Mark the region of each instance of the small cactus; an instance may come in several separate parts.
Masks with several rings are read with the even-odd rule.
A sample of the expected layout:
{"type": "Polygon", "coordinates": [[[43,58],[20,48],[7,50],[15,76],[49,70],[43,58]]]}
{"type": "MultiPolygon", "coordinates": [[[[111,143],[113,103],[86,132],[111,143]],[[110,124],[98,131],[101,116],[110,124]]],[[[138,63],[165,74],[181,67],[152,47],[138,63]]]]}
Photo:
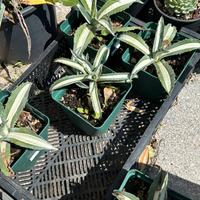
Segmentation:
{"type": "Polygon", "coordinates": [[[170,13],[177,16],[186,15],[187,15],[191,12],[192,12],[197,9],[198,0],[166,0],[164,1],[165,5],[165,6],[170,13]]]}

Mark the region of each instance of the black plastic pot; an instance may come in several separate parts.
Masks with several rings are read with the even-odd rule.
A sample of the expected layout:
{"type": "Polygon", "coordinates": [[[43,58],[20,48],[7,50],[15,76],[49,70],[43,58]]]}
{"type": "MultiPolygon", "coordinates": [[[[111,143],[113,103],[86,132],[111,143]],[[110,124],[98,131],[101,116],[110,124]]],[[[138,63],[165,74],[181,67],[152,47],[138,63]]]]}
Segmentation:
{"type": "Polygon", "coordinates": [[[55,39],[56,35],[57,26],[56,21],[55,11],[53,6],[44,5],[42,6],[34,6],[36,7],[29,6],[23,9],[22,13],[30,33],[32,44],[30,60],[29,58],[26,38],[22,29],[18,23],[14,24],[6,19],[4,17],[2,24],[0,28],[0,60],[4,61],[8,63],[15,63],[20,60],[23,63],[30,63],[35,61],[51,42],[55,39]]]}
{"type": "MultiPolygon", "coordinates": [[[[189,20],[187,20],[179,19],[173,16],[171,16],[162,11],[159,7],[157,3],[158,0],[153,0],[154,4],[155,7],[160,14],[160,15],[164,16],[165,19],[167,19],[167,21],[179,27],[186,26],[192,28],[192,29],[196,27],[196,26],[200,26],[200,18],[189,20]]],[[[159,0],[162,2],[163,2],[163,0],[159,0]]]]}

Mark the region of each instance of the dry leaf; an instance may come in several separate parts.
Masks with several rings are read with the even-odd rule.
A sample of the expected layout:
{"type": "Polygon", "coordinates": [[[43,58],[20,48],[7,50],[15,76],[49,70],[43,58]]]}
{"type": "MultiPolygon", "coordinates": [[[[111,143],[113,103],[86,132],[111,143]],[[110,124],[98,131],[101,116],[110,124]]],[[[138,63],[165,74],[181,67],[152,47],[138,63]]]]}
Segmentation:
{"type": "Polygon", "coordinates": [[[136,107],[134,102],[135,101],[131,100],[127,102],[125,106],[127,110],[128,110],[132,112],[140,113],[144,113],[144,110],[140,109],[136,107]]]}
{"type": "Polygon", "coordinates": [[[114,92],[113,88],[109,87],[105,87],[103,91],[104,93],[104,104],[107,105],[107,103],[111,96],[113,96],[114,92]]]}

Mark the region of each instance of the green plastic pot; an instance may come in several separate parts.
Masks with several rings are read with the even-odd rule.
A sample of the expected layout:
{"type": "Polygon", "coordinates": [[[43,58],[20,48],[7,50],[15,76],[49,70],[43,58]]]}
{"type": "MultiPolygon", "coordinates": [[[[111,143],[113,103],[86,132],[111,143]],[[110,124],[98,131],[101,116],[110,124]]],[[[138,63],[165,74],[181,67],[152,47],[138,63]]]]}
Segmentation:
{"type": "MultiPolygon", "coordinates": [[[[131,183],[131,181],[135,179],[139,179],[143,181],[149,186],[150,186],[153,181],[151,178],[145,175],[139,171],[134,169],[133,169],[129,171],[128,172],[123,181],[119,189],[119,191],[123,191],[125,188],[125,191],[129,192],[130,194],[133,187],[131,183]]],[[[169,199],[178,200],[191,200],[186,197],[185,197],[178,193],[168,188],[168,195],[169,199]]]]}
{"type": "MultiPolygon", "coordinates": [[[[26,149],[18,159],[13,163],[11,167],[14,172],[19,172],[29,170],[34,166],[39,158],[39,157],[45,153],[45,151],[38,151],[26,149]]],[[[40,112],[40,111],[33,107],[29,104],[27,104],[26,107],[27,110],[34,116],[42,122],[43,126],[43,128],[38,135],[45,139],[46,141],[48,138],[48,132],[49,122],[49,118],[40,112]]],[[[9,95],[9,92],[5,91],[1,91],[3,92],[0,92],[0,102],[4,103],[9,95]]]]}
{"type": "MultiPolygon", "coordinates": [[[[124,90],[124,92],[122,90],[123,95],[118,103],[108,117],[103,123],[101,126],[95,126],[93,125],[76,112],[72,110],[66,106],[61,102],[61,98],[63,97],[67,90],[67,88],[56,90],[51,93],[52,98],[56,103],[60,105],[60,106],[65,112],[68,117],[76,127],[77,127],[86,133],[86,134],[94,136],[95,135],[100,135],[107,132],[108,129],[112,123],[115,119],[119,112],[128,94],[132,87],[132,84],[118,84],[120,88],[124,90]]],[[[105,67],[104,69],[104,73],[109,73],[114,72],[108,68],[105,67]]]]}
{"type": "MultiPolygon", "coordinates": [[[[69,48],[72,49],[73,49],[73,41],[74,35],[70,34],[74,31],[73,30],[77,28],[77,26],[81,25],[85,20],[82,16],[80,12],[76,10],[72,10],[68,17],[60,26],[60,30],[65,34],[67,43],[69,48]]],[[[124,26],[128,26],[129,23],[131,19],[131,17],[128,13],[124,12],[122,12],[112,16],[114,17],[112,18],[116,18],[120,20],[124,26]]],[[[98,49],[93,48],[92,46],[88,46],[87,50],[86,48],[86,53],[88,53],[91,59],[92,58],[97,54],[98,49]]],[[[112,46],[116,38],[116,36],[114,37],[111,35],[108,36],[108,41],[107,46],[110,47],[112,46]]]]}
{"type": "MultiPolygon", "coordinates": [[[[138,73],[138,79],[135,79],[133,83],[133,89],[139,94],[145,98],[150,99],[158,99],[163,96],[167,94],[166,93],[159,80],[158,77],[151,74],[144,70],[143,70],[138,73]]],[[[122,56],[122,60],[124,71],[128,71],[131,72],[134,66],[130,64],[130,62],[133,50],[132,48],[127,48],[123,54],[122,56]]],[[[180,73],[176,79],[177,83],[184,72],[185,72],[192,61],[194,54],[193,52],[191,56],[183,68],[182,72],[180,73]]],[[[153,31],[142,31],[138,34],[144,39],[148,39],[151,35],[153,31]]],[[[156,30],[157,24],[152,22],[145,24],[144,28],[152,30],[156,30]]],[[[180,32],[176,37],[176,38],[181,39],[187,38],[189,37],[185,34],[180,32]]]]}

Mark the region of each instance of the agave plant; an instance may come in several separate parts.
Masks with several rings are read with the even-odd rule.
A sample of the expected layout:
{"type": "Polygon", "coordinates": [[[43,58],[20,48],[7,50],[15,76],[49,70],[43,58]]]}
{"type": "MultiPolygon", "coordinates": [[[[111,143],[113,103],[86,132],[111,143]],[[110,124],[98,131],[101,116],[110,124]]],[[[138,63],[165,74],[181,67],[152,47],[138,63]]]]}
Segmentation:
{"type": "Polygon", "coordinates": [[[119,36],[119,40],[128,44],[144,54],[144,55],[133,68],[131,78],[136,73],[146,68],[153,64],[156,69],[157,74],[160,81],[165,90],[169,93],[173,87],[175,83],[175,74],[173,69],[168,62],[165,61],[165,58],[176,55],[181,54],[195,50],[200,48],[200,40],[191,38],[182,40],[172,44],[172,42],[177,32],[176,28],[170,24],[168,24],[165,26],[163,18],[161,17],[158,23],[152,48],[149,47],[143,39],[139,35],[132,33],[124,33],[119,36]]]}
{"type": "Polygon", "coordinates": [[[79,72],[75,75],[67,75],[58,80],[51,86],[50,91],[56,90],[73,84],[77,84],[80,85],[79,83],[85,84],[85,85],[88,89],[89,95],[94,113],[93,117],[96,119],[101,119],[102,115],[102,110],[99,98],[98,87],[99,84],[108,83],[106,84],[115,83],[126,83],[131,82],[129,73],[103,73],[103,68],[106,61],[109,55],[109,48],[107,48],[104,44],[98,51],[93,63],[90,63],[86,57],[84,56],[79,56],[76,52],[72,52],[74,58],[73,60],[65,58],[59,58],[54,61],[54,62],[66,65],[78,71],[79,72]]]}
{"type": "Polygon", "coordinates": [[[81,13],[84,18],[85,18],[86,22],[84,23],[76,30],[74,38],[74,45],[73,49],[75,50],[79,49],[79,53],[82,54],[87,47],[91,42],[94,37],[96,36],[97,32],[101,32],[102,35],[105,36],[109,34],[115,35],[116,32],[125,32],[131,30],[140,29],[142,28],[137,26],[129,27],[124,27],[114,28],[112,27],[112,23],[110,17],[112,15],[121,12],[126,9],[134,3],[138,2],[139,3],[143,3],[139,0],[109,0],[105,1],[104,5],[98,10],[97,7],[97,0],[74,0],[76,1],[68,0],[42,0],[38,1],[32,0],[26,0],[26,3],[31,5],[38,4],[38,2],[43,3],[49,3],[62,2],[66,5],[74,5],[81,13]]]}
{"type": "Polygon", "coordinates": [[[196,10],[197,10],[198,4],[198,0],[165,0],[164,2],[165,6],[169,12],[170,13],[173,15],[179,16],[183,15],[187,15],[196,10]]]}
{"type": "MultiPolygon", "coordinates": [[[[167,173],[162,170],[161,169],[151,185],[148,192],[147,199],[148,200],[167,200],[167,193],[168,177],[168,173],[167,173]]],[[[113,192],[113,196],[114,196],[119,200],[141,200],[138,197],[128,192],[124,191],[114,190],[113,192]]]]}
{"type": "Polygon", "coordinates": [[[1,102],[0,105],[0,171],[4,173],[5,175],[9,175],[13,173],[11,167],[10,168],[11,150],[11,143],[21,147],[37,150],[56,150],[53,146],[39,136],[33,131],[29,128],[20,127],[18,128],[16,127],[16,123],[26,104],[28,100],[28,97],[29,91],[31,87],[31,83],[26,83],[22,84],[15,89],[12,93],[8,99],[7,103],[4,106],[1,102]]]}

